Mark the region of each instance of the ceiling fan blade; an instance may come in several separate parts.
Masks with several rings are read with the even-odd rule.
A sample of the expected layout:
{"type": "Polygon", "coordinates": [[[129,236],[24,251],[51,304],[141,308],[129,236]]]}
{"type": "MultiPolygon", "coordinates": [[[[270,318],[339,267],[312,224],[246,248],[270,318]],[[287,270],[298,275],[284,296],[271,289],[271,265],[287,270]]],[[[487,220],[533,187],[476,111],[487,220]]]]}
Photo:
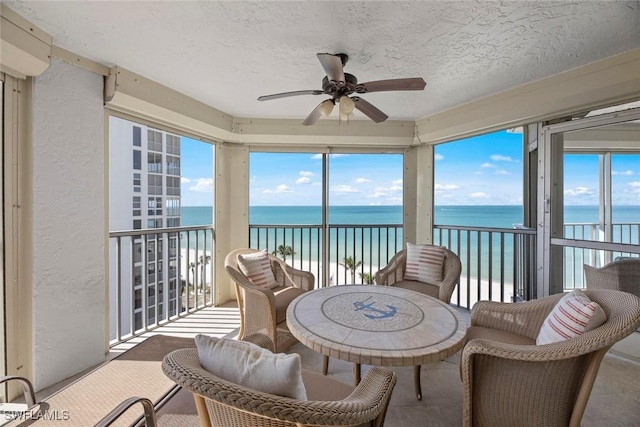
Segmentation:
{"type": "Polygon", "coordinates": [[[341,83],[340,85],[344,85],[345,81],[342,58],[340,55],[335,55],[327,53],[318,53],[317,56],[322,65],[329,80],[341,83]]]}
{"type": "Polygon", "coordinates": [[[257,97],[257,101],[263,101],[276,99],[293,96],[304,95],[317,95],[324,94],[324,91],[320,90],[303,90],[299,91],[295,91],[275,94],[257,97]]]}
{"type": "Polygon", "coordinates": [[[321,116],[322,115],[321,110],[321,108],[324,103],[324,101],[323,101],[314,109],[304,121],[301,125],[308,126],[315,124],[321,116]]]}
{"type": "Polygon", "coordinates": [[[420,90],[425,89],[426,83],[423,78],[419,77],[417,78],[411,78],[393,79],[374,81],[358,84],[355,89],[355,92],[359,93],[363,93],[387,91],[397,91],[420,90]]]}
{"type": "Polygon", "coordinates": [[[370,103],[363,99],[356,96],[350,97],[355,103],[355,108],[357,109],[367,116],[372,120],[377,123],[385,121],[388,117],[386,114],[370,103]]]}

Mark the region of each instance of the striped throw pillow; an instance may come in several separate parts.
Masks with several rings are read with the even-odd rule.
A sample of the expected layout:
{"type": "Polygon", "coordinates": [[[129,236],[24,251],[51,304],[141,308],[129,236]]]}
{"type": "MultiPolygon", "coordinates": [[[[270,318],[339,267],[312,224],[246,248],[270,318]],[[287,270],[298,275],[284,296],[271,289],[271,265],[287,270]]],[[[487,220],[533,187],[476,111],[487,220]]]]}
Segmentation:
{"type": "Polygon", "coordinates": [[[445,254],[445,248],[431,245],[415,245],[407,242],[406,249],[407,254],[406,259],[406,264],[404,278],[406,280],[411,280],[434,284],[441,282],[443,277],[443,266],[445,254]]]}
{"type": "Polygon", "coordinates": [[[606,315],[597,302],[591,301],[584,293],[577,289],[565,295],[556,305],[545,319],[536,340],[536,344],[540,345],[553,343],[576,337],[601,325],[606,321],[606,315]]]}
{"type": "Polygon", "coordinates": [[[238,254],[237,260],[239,268],[252,284],[269,289],[272,289],[278,286],[271,268],[271,263],[268,252],[265,249],[258,252],[249,254],[238,254]]]}

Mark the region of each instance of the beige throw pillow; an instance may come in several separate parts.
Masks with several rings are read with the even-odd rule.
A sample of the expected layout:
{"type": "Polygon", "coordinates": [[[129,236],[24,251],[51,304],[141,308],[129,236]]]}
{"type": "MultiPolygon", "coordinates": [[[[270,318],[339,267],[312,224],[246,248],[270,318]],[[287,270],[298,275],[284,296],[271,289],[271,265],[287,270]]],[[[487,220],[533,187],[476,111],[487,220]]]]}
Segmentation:
{"type": "Polygon", "coordinates": [[[595,302],[590,300],[587,295],[578,289],[566,294],[555,306],[545,319],[536,340],[536,344],[540,345],[553,343],[576,337],[583,333],[594,329],[602,325],[607,319],[604,310],[595,302]]]}
{"type": "Polygon", "coordinates": [[[306,390],[301,376],[301,359],[299,354],[274,353],[249,342],[207,336],[200,334],[195,337],[195,341],[201,365],[204,369],[225,380],[249,388],[271,394],[302,400],[307,400],[306,390]]]}
{"type": "Polygon", "coordinates": [[[278,286],[271,268],[271,263],[268,252],[265,249],[258,252],[249,254],[238,254],[237,259],[238,265],[243,274],[250,280],[252,284],[268,289],[272,289],[278,286]]]}
{"type": "Polygon", "coordinates": [[[417,245],[407,242],[406,247],[406,266],[404,276],[404,280],[411,280],[434,284],[441,282],[443,277],[443,268],[445,253],[445,248],[431,245],[417,245]]]}

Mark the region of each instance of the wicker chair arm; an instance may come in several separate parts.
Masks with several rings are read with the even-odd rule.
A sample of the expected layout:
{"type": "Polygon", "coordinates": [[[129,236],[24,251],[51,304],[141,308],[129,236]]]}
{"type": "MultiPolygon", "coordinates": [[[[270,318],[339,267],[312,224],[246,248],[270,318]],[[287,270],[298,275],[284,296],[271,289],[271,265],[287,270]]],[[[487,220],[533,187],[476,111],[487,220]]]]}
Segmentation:
{"type": "Polygon", "coordinates": [[[499,302],[481,301],[475,304],[471,312],[471,326],[479,326],[524,336],[535,340],[543,323],[547,315],[553,308],[562,295],[560,294],[552,297],[536,300],[517,303],[505,303],[499,302]]]}
{"type": "Polygon", "coordinates": [[[277,282],[282,286],[292,286],[307,291],[314,289],[315,280],[315,276],[309,272],[296,269],[279,260],[272,260],[272,268],[277,282]]]}
{"type": "Polygon", "coordinates": [[[444,276],[442,281],[439,285],[439,300],[450,304],[451,297],[454,290],[460,279],[461,271],[461,263],[459,257],[454,253],[447,249],[446,252],[443,268],[444,276]]]}
{"type": "Polygon", "coordinates": [[[303,401],[256,391],[224,380],[204,370],[200,365],[196,349],[181,349],[168,354],[164,359],[162,365],[163,372],[180,386],[204,397],[234,408],[261,416],[306,425],[356,425],[363,424],[375,419],[386,411],[387,404],[396,381],[396,373],[383,368],[375,367],[369,370],[361,382],[351,395],[340,401],[303,401]]]}
{"type": "Polygon", "coordinates": [[[389,286],[398,281],[403,280],[406,258],[405,251],[400,251],[392,257],[388,264],[374,275],[374,280],[376,285],[384,285],[389,286]]]}

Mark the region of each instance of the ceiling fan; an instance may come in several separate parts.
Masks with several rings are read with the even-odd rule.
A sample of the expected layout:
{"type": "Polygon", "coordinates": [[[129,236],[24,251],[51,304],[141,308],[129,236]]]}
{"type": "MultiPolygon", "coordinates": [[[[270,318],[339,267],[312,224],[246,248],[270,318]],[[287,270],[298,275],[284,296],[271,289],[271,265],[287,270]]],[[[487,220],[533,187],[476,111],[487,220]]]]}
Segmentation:
{"type": "Polygon", "coordinates": [[[426,83],[422,77],[382,80],[359,83],[354,75],[345,73],[343,69],[348,60],[348,55],[343,53],[338,54],[318,53],[317,56],[326,74],[322,81],[322,90],[303,90],[260,96],[258,100],[263,101],[301,95],[328,95],[332,97],[320,103],[305,120],[302,124],[306,126],[315,124],[322,115],[329,116],[335,104],[339,102],[340,120],[347,120],[352,114],[354,108],[360,111],[376,123],[384,122],[389,116],[359,96],[348,96],[354,94],[364,94],[372,92],[391,91],[424,90],[426,83]]]}

